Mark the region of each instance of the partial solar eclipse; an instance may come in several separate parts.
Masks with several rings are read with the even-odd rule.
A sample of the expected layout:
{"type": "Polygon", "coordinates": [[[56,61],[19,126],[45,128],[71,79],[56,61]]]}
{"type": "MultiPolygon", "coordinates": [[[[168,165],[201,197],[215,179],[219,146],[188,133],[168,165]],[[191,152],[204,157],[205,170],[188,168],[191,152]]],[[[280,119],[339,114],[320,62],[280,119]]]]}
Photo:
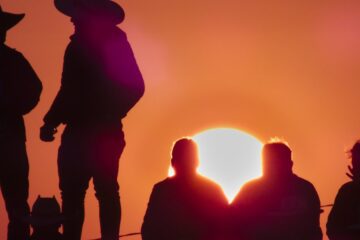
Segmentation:
{"type": "Polygon", "coordinates": [[[244,132],[235,129],[227,128],[218,128],[205,131],[193,136],[199,147],[200,166],[198,170],[200,174],[213,180],[221,186],[229,202],[231,202],[238,192],[243,184],[250,180],[261,176],[262,172],[261,157],[261,153],[262,143],[253,136],[244,132]]]}
{"type": "MultiPolygon", "coordinates": [[[[250,180],[261,176],[262,174],[261,156],[262,142],[253,136],[239,130],[230,128],[213,128],[195,135],[192,138],[198,145],[200,164],[198,171],[200,174],[212,180],[221,186],[229,202],[231,202],[239,191],[243,184],[250,180]]],[[[170,167],[168,175],[173,176],[175,171],[170,167]]]]}

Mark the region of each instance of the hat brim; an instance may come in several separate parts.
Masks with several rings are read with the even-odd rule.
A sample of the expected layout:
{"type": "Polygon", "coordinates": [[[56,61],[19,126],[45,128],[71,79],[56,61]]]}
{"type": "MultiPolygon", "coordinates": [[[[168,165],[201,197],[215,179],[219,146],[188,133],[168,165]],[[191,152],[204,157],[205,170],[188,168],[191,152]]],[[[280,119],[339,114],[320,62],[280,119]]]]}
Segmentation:
{"type": "Polygon", "coordinates": [[[17,24],[24,18],[25,14],[15,14],[6,12],[2,12],[0,16],[0,28],[7,30],[13,27],[17,24]]]}
{"type": "Polygon", "coordinates": [[[110,19],[115,24],[119,24],[124,21],[125,13],[122,7],[115,2],[109,0],[103,1],[105,0],[93,0],[89,1],[79,0],[54,0],[54,4],[57,10],[67,16],[72,17],[76,17],[77,14],[82,13],[88,11],[91,15],[97,12],[102,13],[102,16],[105,16],[110,19]]]}

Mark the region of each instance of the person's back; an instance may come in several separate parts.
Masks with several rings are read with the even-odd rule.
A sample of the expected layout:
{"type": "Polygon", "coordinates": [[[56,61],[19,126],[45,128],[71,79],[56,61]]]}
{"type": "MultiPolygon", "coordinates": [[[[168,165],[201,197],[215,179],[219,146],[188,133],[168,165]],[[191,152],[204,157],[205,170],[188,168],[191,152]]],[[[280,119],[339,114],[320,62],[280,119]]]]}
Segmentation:
{"type": "Polygon", "coordinates": [[[346,175],[352,178],[352,181],[346,183],[342,186],[337,194],[333,207],[328,217],[327,228],[327,234],[330,240],[355,240],[360,239],[360,142],[356,142],[350,152],[352,161],[352,167],[349,167],[351,173],[346,175]]]}
{"type": "Polygon", "coordinates": [[[257,239],[277,239],[281,240],[294,239],[322,239],[311,236],[319,235],[318,218],[320,207],[320,203],[316,191],[311,183],[295,175],[290,175],[280,181],[269,181],[265,179],[258,179],[250,182],[243,186],[240,193],[234,200],[231,208],[236,216],[237,223],[236,225],[238,230],[257,239]]]}
{"type": "Polygon", "coordinates": [[[219,239],[223,233],[223,224],[227,202],[225,197],[220,187],[213,182],[197,174],[181,175],[179,168],[176,175],[168,178],[161,182],[157,183],[154,187],[150,198],[142,227],[142,236],[144,240],[161,240],[170,239],[175,240],[186,239],[202,240],[219,239]]]}
{"type": "MultiPolygon", "coordinates": [[[[289,157],[286,161],[279,163],[285,168],[281,169],[278,165],[275,170],[271,167],[264,163],[264,176],[245,184],[231,205],[231,213],[233,224],[234,235],[240,238],[245,237],[251,239],[261,239],[296,240],[296,239],[303,240],[322,239],[321,230],[319,226],[320,202],[316,191],[311,183],[293,174],[291,170],[292,162],[289,157]],[[267,172],[269,169],[272,173],[267,172]]],[[[264,161],[269,161],[269,156],[264,156],[264,161]]],[[[290,151],[285,155],[290,155],[290,151]]],[[[271,162],[276,165],[277,163],[271,162]]]]}
{"type": "Polygon", "coordinates": [[[9,47],[4,44],[0,44],[0,75],[1,81],[0,100],[0,109],[2,114],[0,116],[0,142],[2,138],[6,142],[10,139],[25,141],[26,138],[25,133],[25,128],[23,116],[31,111],[35,107],[38,102],[42,88],[41,82],[33,70],[31,66],[21,53],[9,47]]]}
{"type": "Polygon", "coordinates": [[[80,125],[84,126],[84,124],[92,128],[94,123],[106,124],[111,123],[119,123],[142,96],[144,92],[144,82],[127,38],[125,32],[114,26],[110,26],[103,29],[94,36],[80,32],[73,35],[65,53],[64,60],[64,66],[62,76],[62,86],[51,108],[44,118],[45,123],[57,126],[60,122],[73,126],[80,125]]]}

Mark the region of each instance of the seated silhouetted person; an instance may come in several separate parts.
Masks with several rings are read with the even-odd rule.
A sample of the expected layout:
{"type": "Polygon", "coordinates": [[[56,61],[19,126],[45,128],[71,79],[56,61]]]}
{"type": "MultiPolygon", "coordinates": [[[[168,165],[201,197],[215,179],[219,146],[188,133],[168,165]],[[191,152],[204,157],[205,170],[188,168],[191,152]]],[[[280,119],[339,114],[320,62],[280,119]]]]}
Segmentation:
{"type": "Polygon", "coordinates": [[[334,205],[329,215],[327,225],[327,234],[330,240],[356,240],[360,239],[360,141],[357,141],[353,147],[350,152],[351,156],[352,163],[352,167],[349,165],[350,174],[346,174],[352,179],[352,181],[345,183],[340,189],[336,197],[334,205]]]}
{"type": "Polygon", "coordinates": [[[142,227],[142,239],[147,240],[178,240],[182,239],[186,240],[199,239],[203,240],[220,239],[225,210],[227,206],[227,201],[220,187],[211,181],[197,174],[197,168],[199,163],[196,143],[190,139],[183,138],[177,141],[173,147],[171,163],[175,172],[175,176],[167,178],[154,186],[149,202],[142,227]]]}
{"type": "Polygon", "coordinates": [[[320,207],[320,203],[318,195],[313,185],[309,182],[293,174],[292,169],[293,164],[291,156],[291,150],[286,144],[279,142],[267,143],[263,148],[263,176],[250,182],[245,184],[233,202],[231,208],[234,234],[238,239],[275,240],[318,240],[322,239],[322,234],[319,225],[320,207]]]}
{"type": "Polygon", "coordinates": [[[5,45],[7,31],[18,23],[24,16],[24,14],[14,14],[2,11],[0,6],[0,186],[4,199],[9,220],[8,231],[8,239],[12,240],[15,239],[23,240],[29,237],[30,230],[29,225],[22,220],[29,215],[29,207],[27,202],[29,185],[28,180],[29,167],[26,149],[26,141],[25,128],[23,116],[28,113],[35,107],[38,102],[42,88],[42,84],[31,66],[21,53],[5,45]]]}

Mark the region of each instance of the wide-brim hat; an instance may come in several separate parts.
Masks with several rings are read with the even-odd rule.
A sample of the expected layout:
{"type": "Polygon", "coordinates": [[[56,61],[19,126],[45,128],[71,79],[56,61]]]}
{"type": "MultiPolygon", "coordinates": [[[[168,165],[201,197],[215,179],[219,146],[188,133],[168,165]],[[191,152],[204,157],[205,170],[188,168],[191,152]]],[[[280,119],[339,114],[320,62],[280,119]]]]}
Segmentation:
{"type": "Polygon", "coordinates": [[[2,9],[0,5],[0,29],[2,29],[7,30],[11,28],[21,21],[24,18],[25,14],[17,14],[5,12],[2,9]]]}
{"type": "Polygon", "coordinates": [[[84,13],[91,14],[91,15],[105,18],[114,24],[122,23],[125,17],[125,13],[122,7],[117,3],[110,0],[54,0],[55,7],[62,13],[70,17],[75,17],[80,14],[84,13]]]}

